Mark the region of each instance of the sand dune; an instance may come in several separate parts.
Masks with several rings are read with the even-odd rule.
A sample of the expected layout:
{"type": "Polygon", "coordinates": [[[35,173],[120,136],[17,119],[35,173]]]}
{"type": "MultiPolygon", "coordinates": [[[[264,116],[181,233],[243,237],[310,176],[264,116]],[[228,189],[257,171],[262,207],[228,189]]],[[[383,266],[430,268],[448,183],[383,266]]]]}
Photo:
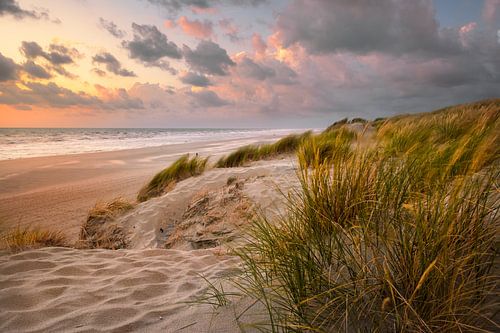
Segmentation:
{"type": "Polygon", "coordinates": [[[225,169],[212,169],[197,177],[190,178],[177,184],[174,190],[161,197],[144,202],[117,220],[126,227],[132,249],[122,250],[82,250],[67,248],[45,248],[13,254],[0,253],[0,331],[5,332],[226,332],[254,332],[247,324],[259,322],[262,311],[254,307],[236,320],[248,305],[244,299],[232,302],[215,310],[210,305],[193,303],[207,293],[208,285],[202,276],[215,283],[225,276],[233,274],[239,263],[238,258],[227,254],[223,246],[234,243],[209,244],[217,247],[206,249],[193,249],[193,235],[198,239],[222,234],[229,242],[229,234],[220,231],[231,230],[231,242],[248,223],[248,219],[233,220],[235,215],[227,214],[227,206],[223,202],[228,200],[226,194],[237,193],[236,204],[244,201],[261,209],[264,214],[272,216],[282,211],[285,199],[279,191],[287,191],[297,184],[293,159],[262,161],[247,167],[225,169]],[[165,249],[169,236],[175,231],[180,239],[169,249],[165,249]],[[200,196],[207,196],[213,204],[195,206],[200,196]],[[195,223],[207,215],[203,209],[209,210],[212,223],[195,223]],[[179,228],[188,217],[192,219],[188,228],[179,228]],[[191,215],[193,207],[202,209],[191,215]]]}
{"type": "Polygon", "coordinates": [[[134,199],[140,187],[157,172],[170,164],[183,154],[196,152],[204,156],[212,156],[213,160],[233,149],[249,143],[273,141],[278,137],[271,135],[262,135],[258,137],[220,141],[210,141],[117,151],[31,158],[0,161],[0,220],[4,229],[20,226],[38,226],[64,230],[69,237],[76,240],[81,223],[85,220],[88,210],[98,201],[108,201],[119,196],[134,199]]]}

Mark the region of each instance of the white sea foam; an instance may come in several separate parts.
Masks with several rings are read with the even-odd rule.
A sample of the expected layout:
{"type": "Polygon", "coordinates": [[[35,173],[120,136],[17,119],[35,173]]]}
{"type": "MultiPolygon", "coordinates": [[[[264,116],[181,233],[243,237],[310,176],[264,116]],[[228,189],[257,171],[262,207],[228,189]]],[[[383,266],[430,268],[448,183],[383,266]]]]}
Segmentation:
{"type": "Polygon", "coordinates": [[[85,129],[30,129],[0,128],[0,160],[42,156],[62,155],[79,153],[117,150],[150,147],[174,144],[257,137],[261,135],[274,135],[280,136],[299,130],[281,129],[97,129],[93,128],[85,129]]]}

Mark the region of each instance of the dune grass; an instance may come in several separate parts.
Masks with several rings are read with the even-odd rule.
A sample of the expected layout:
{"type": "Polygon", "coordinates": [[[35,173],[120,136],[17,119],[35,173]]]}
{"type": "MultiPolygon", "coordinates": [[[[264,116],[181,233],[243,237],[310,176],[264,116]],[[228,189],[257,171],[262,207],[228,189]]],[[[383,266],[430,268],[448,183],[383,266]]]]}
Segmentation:
{"type": "Polygon", "coordinates": [[[44,247],[65,247],[69,245],[65,235],[61,231],[45,230],[29,227],[18,227],[2,236],[0,242],[0,249],[5,249],[14,252],[44,247]]]}
{"type": "Polygon", "coordinates": [[[287,154],[295,152],[301,144],[309,139],[312,135],[311,131],[300,134],[292,134],[285,137],[272,144],[254,145],[250,145],[242,147],[230,154],[219,159],[215,166],[218,168],[224,168],[241,166],[249,162],[275,157],[283,154],[287,154]]]}
{"type": "Polygon", "coordinates": [[[168,167],[155,175],[148,184],[143,187],[139,192],[137,198],[138,202],[143,202],[151,198],[159,196],[169,191],[174,184],[177,182],[192,176],[200,175],[206,169],[208,158],[202,158],[197,156],[190,158],[188,154],[181,157],[168,167]]]}
{"type": "Polygon", "coordinates": [[[127,200],[122,198],[117,198],[107,203],[97,203],[88,213],[87,219],[80,229],[79,241],[76,245],[81,248],[94,248],[117,249],[126,248],[128,244],[127,238],[122,227],[114,222],[116,217],[134,208],[134,204],[127,200]]]}
{"type": "Polygon", "coordinates": [[[253,298],[267,309],[268,320],[258,326],[262,331],[283,332],[478,332],[499,330],[500,326],[494,317],[500,305],[496,232],[500,226],[498,184],[500,178],[498,132],[500,110],[498,100],[487,103],[464,105],[432,113],[386,119],[378,129],[376,146],[366,148],[353,147],[349,152],[323,156],[315,145],[298,150],[301,189],[288,197],[288,213],[275,222],[257,215],[248,236],[249,244],[235,251],[243,261],[242,273],[233,281],[246,297],[253,298]]]}
{"type": "Polygon", "coordinates": [[[305,141],[303,143],[298,150],[301,157],[300,163],[304,163],[302,167],[309,167],[315,161],[321,161],[321,163],[327,163],[332,160],[340,158],[346,158],[351,152],[351,143],[356,137],[356,133],[343,126],[342,126],[324,132],[305,141]]]}

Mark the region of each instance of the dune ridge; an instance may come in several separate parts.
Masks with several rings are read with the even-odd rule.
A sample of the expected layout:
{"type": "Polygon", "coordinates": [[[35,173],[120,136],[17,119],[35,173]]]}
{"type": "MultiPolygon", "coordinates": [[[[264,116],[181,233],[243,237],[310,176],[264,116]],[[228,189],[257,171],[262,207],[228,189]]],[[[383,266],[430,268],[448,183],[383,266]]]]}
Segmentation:
{"type": "MultiPolygon", "coordinates": [[[[182,223],[185,211],[202,195],[211,194],[215,196],[232,186],[239,186],[241,195],[254,207],[270,217],[280,213],[284,207],[284,198],[280,191],[287,191],[297,184],[294,159],[285,159],[257,162],[247,167],[208,170],[202,175],[179,182],[171,192],[139,204],[116,220],[123,227],[130,240],[130,249],[112,251],[101,249],[85,250],[59,247],[30,250],[15,254],[5,252],[0,254],[0,332],[149,332],[153,331],[174,332],[239,332],[245,323],[255,322],[258,315],[256,311],[249,311],[237,321],[236,313],[244,312],[245,301],[241,300],[215,310],[211,305],[196,303],[208,290],[207,280],[216,284],[224,277],[233,274],[239,265],[239,258],[227,254],[227,248],[236,243],[224,242],[224,246],[205,249],[193,249],[186,240],[195,235],[191,229],[181,230],[180,241],[171,249],[166,249],[167,243],[166,230],[175,231],[177,226],[182,223]]],[[[227,227],[225,211],[219,210],[221,218],[216,223],[222,229],[227,227]]],[[[211,235],[210,229],[196,229],[196,237],[211,235]]],[[[235,241],[234,237],[242,234],[233,231],[231,241],[235,241]]],[[[246,327],[245,331],[252,332],[252,328],[246,327]]]]}

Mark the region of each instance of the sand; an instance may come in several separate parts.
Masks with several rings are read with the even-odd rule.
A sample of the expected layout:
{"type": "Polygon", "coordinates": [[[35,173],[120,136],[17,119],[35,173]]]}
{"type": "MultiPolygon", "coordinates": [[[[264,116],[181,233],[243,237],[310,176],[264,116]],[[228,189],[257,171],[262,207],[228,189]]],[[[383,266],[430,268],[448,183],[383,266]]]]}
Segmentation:
{"type": "Polygon", "coordinates": [[[212,306],[200,304],[189,304],[204,295],[207,285],[200,275],[212,280],[231,272],[237,264],[237,258],[215,255],[209,250],[188,251],[168,250],[79,250],[63,248],[46,248],[17,254],[0,256],[0,331],[7,332],[239,332],[233,311],[235,305],[225,307],[214,313],[212,306]]]}
{"type": "Polygon", "coordinates": [[[286,203],[284,195],[298,186],[294,157],[257,162],[245,167],[207,170],[204,174],[179,182],[171,192],[138,205],[114,221],[124,226],[131,248],[124,250],[85,250],[69,248],[44,248],[13,254],[5,252],[0,253],[0,332],[256,332],[252,325],[265,320],[265,310],[257,303],[249,308],[250,300],[235,298],[218,308],[198,302],[210,290],[204,277],[216,285],[222,282],[226,291],[236,290],[223,279],[236,273],[240,265],[239,259],[231,255],[228,249],[241,245],[244,231],[250,223],[248,213],[257,210],[265,217],[273,218],[283,213],[286,203]]]}
{"type": "Polygon", "coordinates": [[[108,152],[90,153],[59,156],[30,158],[0,161],[0,231],[19,226],[39,226],[44,228],[63,229],[71,239],[76,239],[81,224],[86,217],[88,210],[98,201],[108,201],[119,196],[134,199],[140,187],[156,173],[185,153],[198,153],[204,156],[210,155],[214,161],[219,156],[240,146],[251,143],[273,141],[279,137],[270,135],[250,138],[221,141],[212,141],[108,152]]]}

